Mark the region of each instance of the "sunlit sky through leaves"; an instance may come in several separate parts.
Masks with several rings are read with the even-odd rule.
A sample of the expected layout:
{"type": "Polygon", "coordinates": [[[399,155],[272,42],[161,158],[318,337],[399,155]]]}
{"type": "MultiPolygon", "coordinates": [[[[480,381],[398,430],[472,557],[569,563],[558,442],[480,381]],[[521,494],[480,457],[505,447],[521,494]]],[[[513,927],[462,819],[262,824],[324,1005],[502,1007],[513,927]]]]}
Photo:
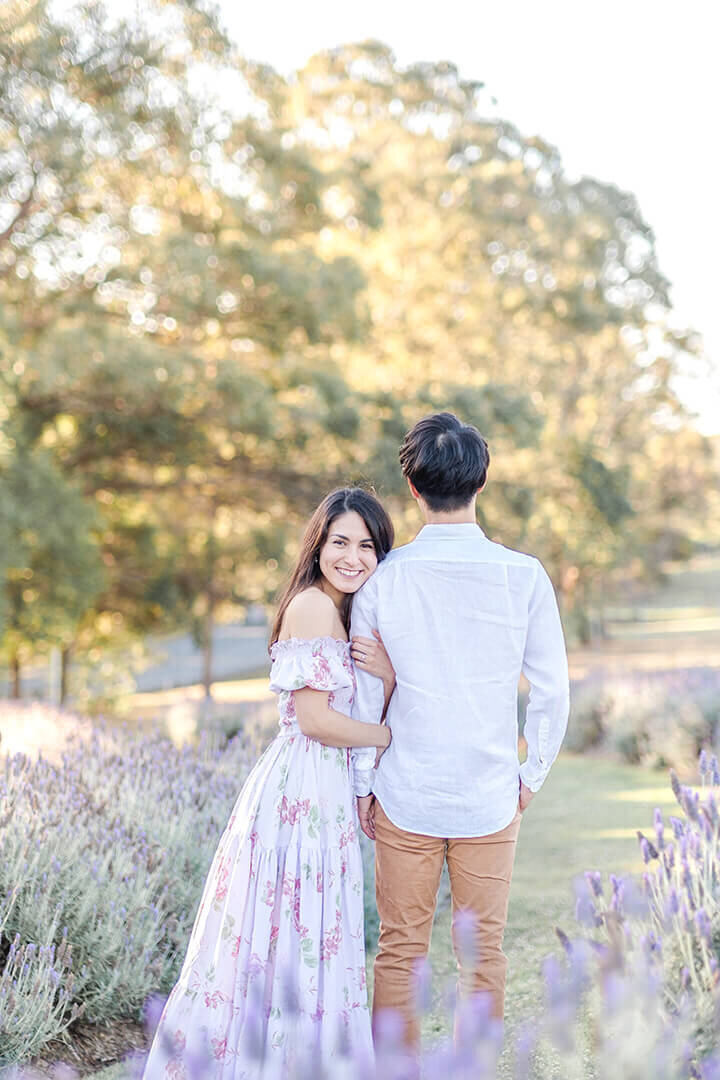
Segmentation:
{"type": "Polygon", "coordinates": [[[454,62],[464,77],[485,81],[489,113],[514,122],[524,134],[539,134],[558,146],[570,174],[589,174],[635,192],[645,217],[655,230],[661,269],[670,280],[679,325],[689,325],[702,333],[713,370],[692,374],[680,389],[687,402],[699,412],[703,431],[720,433],[720,324],[714,256],[720,246],[716,165],[715,104],[716,37],[711,25],[712,6],[704,0],[687,0],[681,6],[662,0],[609,0],[595,5],[569,0],[520,0],[492,4],[482,0],[446,0],[442,3],[377,0],[349,3],[326,0],[273,4],[220,0],[221,15],[242,52],[287,74],[321,49],[374,37],[392,47],[401,63],[442,59],[454,62]]]}

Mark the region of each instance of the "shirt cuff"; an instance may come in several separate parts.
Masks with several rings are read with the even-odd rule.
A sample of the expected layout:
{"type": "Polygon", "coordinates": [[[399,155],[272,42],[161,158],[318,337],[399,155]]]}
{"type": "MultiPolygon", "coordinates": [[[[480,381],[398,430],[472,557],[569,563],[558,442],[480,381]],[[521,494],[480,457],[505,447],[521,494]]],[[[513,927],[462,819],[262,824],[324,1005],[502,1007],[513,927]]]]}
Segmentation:
{"type": "Polygon", "coordinates": [[[356,769],[353,783],[354,793],[356,797],[366,797],[372,793],[372,786],[374,770],[362,770],[356,769]]]}
{"type": "Polygon", "coordinates": [[[549,770],[541,771],[537,769],[533,769],[526,761],[520,766],[519,773],[522,783],[534,793],[540,789],[548,774],[549,770]]]}

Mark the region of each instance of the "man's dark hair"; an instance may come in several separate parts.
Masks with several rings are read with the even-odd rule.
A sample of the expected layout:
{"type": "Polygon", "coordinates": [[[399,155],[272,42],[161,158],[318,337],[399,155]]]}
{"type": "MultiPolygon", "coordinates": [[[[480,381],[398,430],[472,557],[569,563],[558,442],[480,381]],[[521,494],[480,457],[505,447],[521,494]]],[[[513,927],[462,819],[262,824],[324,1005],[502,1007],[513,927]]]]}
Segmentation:
{"type": "Polygon", "coordinates": [[[490,458],[486,440],[474,426],[463,423],[452,413],[444,412],[428,416],[419,421],[405,436],[399,455],[403,475],[409,479],[431,510],[438,512],[455,510],[467,505],[485,482],[490,458]]]}

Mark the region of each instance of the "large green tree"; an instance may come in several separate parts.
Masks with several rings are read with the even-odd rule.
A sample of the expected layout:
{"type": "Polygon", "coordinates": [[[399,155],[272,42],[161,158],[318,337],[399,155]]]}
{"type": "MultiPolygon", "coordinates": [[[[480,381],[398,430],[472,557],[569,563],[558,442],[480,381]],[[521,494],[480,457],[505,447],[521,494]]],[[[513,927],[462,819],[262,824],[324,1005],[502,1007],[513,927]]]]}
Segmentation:
{"type": "Polygon", "coordinates": [[[382,228],[369,230],[356,214],[352,193],[339,190],[334,201],[336,224],[325,250],[353,253],[365,272],[371,327],[361,345],[346,344],[342,363],[354,388],[400,402],[403,427],[427,401],[445,402],[479,424],[492,441],[491,485],[480,503],[487,525],[498,538],[536,550],[546,561],[569,611],[577,604],[579,620],[591,594],[614,567],[639,557],[651,568],[683,525],[660,494],[670,480],[662,460],[682,438],[687,453],[673,459],[672,489],[692,496],[694,513],[702,514],[703,490],[712,484],[709,452],[674,391],[674,378],[698,339],[669,330],[668,284],[658,267],[653,234],[632,195],[589,178],[568,179],[558,151],[538,137],[526,138],[508,122],[488,118],[482,85],[461,79],[452,64],[431,63],[399,68],[390,49],[373,43],[339,48],[313,57],[289,90],[290,109],[304,118],[299,138],[315,146],[317,157],[338,169],[348,158],[360,163],[381,204],[382,228]]]}
{"type": "MultiPolygon", "coordinates": [[[[89,542],[82,557],[92,564],[99,543],[106,577],[99,596],[90,589],[68,607],[82,648],[119,631],[140,633],[185,623],[209,644],[213,620],[226,604],[268,598],[294,553],[299,521],[330,486],[352,480],[374,481],[388,498],[403,540],[413,524],[395,459],[402,433],[422,412],[449,407],[479,425],[489,438],[494,462],[480,511],[492,535],[540,554],[579,624],[594,593],[615,568],[635,558],[650,567],[697,536],[711,460],[673,391],[673,377],[694,340],[669,332],[667,285],[657,266],[653,236],[632,196],[589,178],[569,180],[556,149],[484,114],[480,84],[464,81],[449,63],[399,67],[381,44],[342,47],[317,56],[291,81],[237,56],[207,9],[193,2],[152,0],[128,13],[93,0],[81,0],[61,15],[43,0],[12,0],[0,11],[0,422],[15,447],[2,468],[27,469],[48,498],[50,469],[89,542]]],[[[36,528],[24,533],[24,568],[42,563],[43,517],[51,504],[38,494],[36,528]]],[[[27,620],[25,651],[39,639],[27,620]]]]}
{"type": "MultiPolygon", "coordinates": [[[[97,606],[98,625],[107,609],[120,614],[127,625],[141,632],[206,612],[205,628],[219,598],[246,599],[259,593],[251,572],[255,553],[278,545],[276,527],[261,504],[284,517],[288,507],[302,511],[341,476],[348,440],[357,429],[357,406],[328,353],[334,340],[359,334],[363,325],[354,300],[364,281],[350,257],[326,258],[317,252],[313,237],[325,224],[320,193],[334,179],[318,172],[306,150],[294,150],[274,111],[280,81],[268,70],[234,59],[209,15],[193,4],[147,5],[126,19],[101,3],[78,3],[63,19],[41,3],[9,5],[3,13],[3,48],[0,61],[0,206],[4,214],[0,247],[4,389],[31,445],[43,447],[98,507],[109,583],[97,606]]],[[[84,639],[92,638],[93,620],[88,612],[84,639]]]]}
{"type": "Polygon", "coordinates": [[[0,467],[0,500],[3,510],[3,548],[0,572],[0,592],[2,596],[2,641],[8,660],[14,697],[21,696],[21,668],[35,647],[55,646],[62,651],[73,643],[80,622],[99,594],[105,581],[97,536],[98,518],[93,508],[74,485],[70,484],[48,453],[40,449],[29,450],[16,442],[9,450],[6,444],[0,467]]]}

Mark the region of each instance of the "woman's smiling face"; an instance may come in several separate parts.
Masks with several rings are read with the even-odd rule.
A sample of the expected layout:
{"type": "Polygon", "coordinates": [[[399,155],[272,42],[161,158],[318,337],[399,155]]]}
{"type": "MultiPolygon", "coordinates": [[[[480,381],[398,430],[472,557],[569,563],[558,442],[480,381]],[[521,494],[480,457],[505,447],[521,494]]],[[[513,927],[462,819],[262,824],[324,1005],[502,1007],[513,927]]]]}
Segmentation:
{"type": "Polygon", "coordinates": [[[362,517],[356,511],[347,511],[333,520],[330,526],[327,538],[319,552],[319,565],[323,580],[323,590],[331,594],[337,594],[336,599],[340,599],[342,594],[354,593],[364,583],[377,567],[378,560],[371,535],[362,517]]]}

